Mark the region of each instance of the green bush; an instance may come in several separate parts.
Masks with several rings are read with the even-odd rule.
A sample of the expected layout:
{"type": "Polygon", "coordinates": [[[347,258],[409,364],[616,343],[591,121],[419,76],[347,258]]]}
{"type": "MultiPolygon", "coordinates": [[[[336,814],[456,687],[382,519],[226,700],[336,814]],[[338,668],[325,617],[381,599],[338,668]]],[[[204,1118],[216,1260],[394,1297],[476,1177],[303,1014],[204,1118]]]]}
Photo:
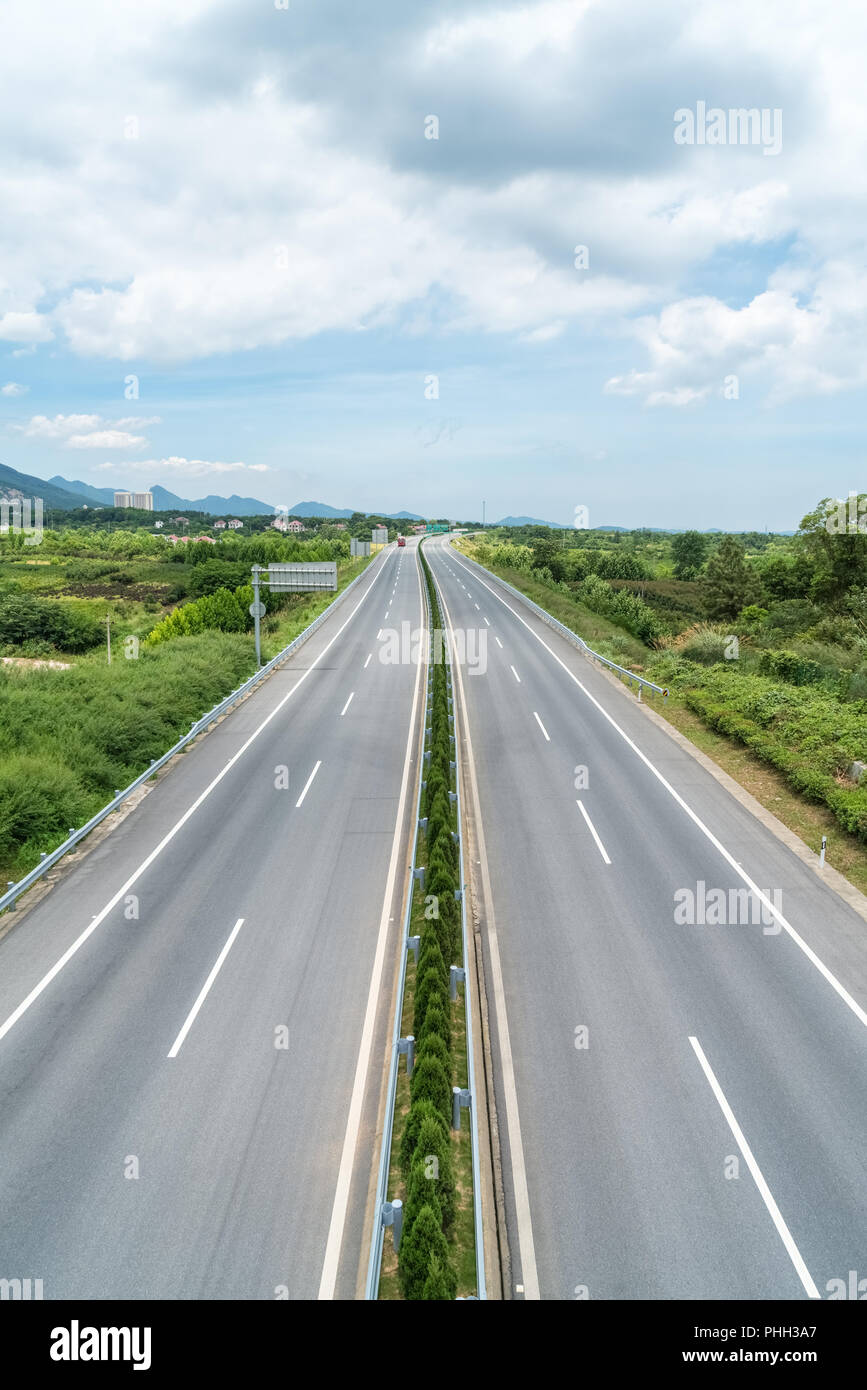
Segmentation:
{"type": "Polygon", "coordinates": [[[425,1301],[454,1301],[457,1294],[457,1278],[450,1266],[444,1266],[440,1258],[435,1252],[431,1251],[429,1261],[428,1272],[421,1297],[425,1301]]]}
{"type": "Polygon", "coordinates": [[[0,643],[20,645],[29,640],[47,642],[60,651],[74,654],[83,652],[105,640],[105,629],[98,620],[68,601],[40,599],[24,594],[12,594],[0,595],[0,643]]]}
{"type": "Polygon", "coordinates": [[[412,1167],[418,1162],[423,1164],[427,1173],[432,1167],[437,1173],[436,1177],[426,1177],[427,1185],[436,1192],[445,1228],[450,1227],[455,1217],[457,1201],[457,1190],[452,1160],[450,1135],[444,1130],[439,1119],[425,1115],[422,1120],[412,1161],[412,1167]],[[430,1163],[432,1159],[436,1160],[435,1165],[430,1163]]]}
{"type": "Polygon", "coordinates": [[[448,1247],[437,1213],[428,1205],[422,1207],[409,1230],[403,1233],[399,1254],[399,1274],[402,1291],[406,1299],[417,1300],[423,1297],[425,1285],[431,1265],[431,1256],[435,1256],[446,1278],[454,1278],[449,1273],[448,1247]]]}
{"type": "Polygon", "coordinates": [[[778,678],[796,685],[818,684],[825,677],[825,669],[818,663],[803,656],[797,652],[788,650],[763,651],[759,664],[759,669],[762,674],[778,678]]]}
{"type": "Polygon", "coordinates": [[[399,1160],[402,1171],[407,1175],[417,1146],[423,1123],[429,1119],[440,1128],[444,1141],[448,1144],[449,1136],[448,1123],[434,1103],[426,1099],[421,1099],[414,1102],[410,1107],[401,1140],[399,1155],[399,1160]]]}
{"type": "Polygon", "coordinates": [[[143,650],[137,660],[115,660],[112,665],[81,663],[64,672],[0,666],[0,765],[7,780],[0,792],[0,857],[6,870],[27,871],[38,859],[38,850],[49,850],[103,806],[117,787],[124,787],[167,750],[200,717],[251,672],[254,662],[251,640],[245,636],[215,633],[143,650]]]}

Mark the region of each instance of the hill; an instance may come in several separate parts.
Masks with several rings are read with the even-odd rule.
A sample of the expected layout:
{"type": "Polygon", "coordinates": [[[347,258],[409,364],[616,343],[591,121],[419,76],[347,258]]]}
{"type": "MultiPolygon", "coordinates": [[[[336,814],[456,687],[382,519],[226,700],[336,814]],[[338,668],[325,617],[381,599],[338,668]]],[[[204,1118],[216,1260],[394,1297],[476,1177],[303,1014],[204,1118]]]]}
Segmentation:
{"type": "Polygon", "coordinates": [[[32,499],[42,498],[44,506],[57,509],[70,510],[80,507],[82,503],[81,495],[69,489],[37,477],[25,474],[0,464],[0,497],[12,497],[19,496],[32,499]]]}

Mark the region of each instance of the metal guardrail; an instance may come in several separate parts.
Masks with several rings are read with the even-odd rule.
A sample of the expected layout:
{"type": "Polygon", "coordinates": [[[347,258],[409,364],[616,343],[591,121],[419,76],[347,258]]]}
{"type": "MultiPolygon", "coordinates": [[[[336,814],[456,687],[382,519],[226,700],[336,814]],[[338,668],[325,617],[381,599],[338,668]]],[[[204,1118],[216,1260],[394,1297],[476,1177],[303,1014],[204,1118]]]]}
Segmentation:
{"type": "Polygon", "coordinates": [[[465,971],[464,996],[467,1057],[467,1086],[470,1093],[469,1119],[471,1131],[475,1253],[476,1263],[477,1298],[482,1301],[487,1299],[481,1201],[481,1183],[477,1107],[477,1092],[474,1066],[473,1029],[470,982],[471,968],[469,952],[470,948],[467,920],[466,896],[467,882],[465,876],[461,786],[461,764],[454,695],[454,682],[452,678],[452,698],[454,731],[456,803],[457,807],[463,962],[465,971]]]}
{"type": "MultiPolygon", "coordinates": [[[[398,1072],[399,1052],[413,900],[421,804],[422,778],[420,774],[410,868],[408,898],[403,927],[403,945],[397,1001],[392,1033],[392,1044],[386,1103],[386,1112],[376,1187],[375,1220],[365,1290],[365,1300],[377,1300],[385,1232],[382,1215],[387,1196],[398,1072]]],[[[467,1088],[470,1094],[469,1119],[471,1131],[476,1279],[476,1297],[480,1302],[487,1299],[482,1225],[480,1167],[469,977],[470,973],[460,783],[460,766],[456,722],[454,718],[454,686],[451,680],[455,754],[455,773],[461,903],[462,945],[464,964],[464,999],[467,1048],[467,1088]]],[[[430,631],[427,585],[422,582],[430,639],[425,709],[432,679],[433,635],[430,631]]],[[[427,714],[425,714],[425,735],[427,731],[427,714]]]]}
{"type": "Polygon", "coordinates": [[[596,652],[581,638],[526,595],[462,551],[459,551],[462,559],[489,575],[516,597],[533,610],[538,616],[579,650],[593,659],[624,676],[629,680],[630,684],[634,681],[638,683],[638,699],[641,699],[642,686],[667,698],[669,690],[658,685],[596,652]]]}
{"type": "Polygon", "coordinates": [[[371,570],[368,566],[348,584],[328,607],[282,651],[206,714],[192,724],[190,731],[158,759],[152,760],[150,766],[124,789],[117,792],[114,799],[93,816],[83,827],[71,831],[69,837],[52,852],[44,854],[39,864],[17,883],[10,884],[6,893],[0,896],[0,913],[10,906],[109,815],[135,790],[146,782],[176,754],[181,751],[199,734],[229,710],[285,660],[312,635],[332,612],[336,602],[344,597],[371,570]]]}
{"type": "MultiPolygon", "coordinates": [[[[397,999],[393,1023],[391,1053],[387,1090],[385,1117],[377,1179],[373,1231],[364,1296],[366,1301],[376,1301],[378,1295],[385,1230],[382,1218],[384,1205],[387,1201],[400,1051],[398,1045],[401,1034],[412,910],[414,897],[414,886],[421,804],[424,758],[422,754],[419,776],[406,908],[401,942],[402,952],[397,999]]],[[[431,685],[431,663],[429,659],[424,699],[425,734],[422,740],[423,750],[427,732],[427,703],[431,685]]],[[[427,589],[423,582],[423,590],[428,632],[431,643],[427,589]]]]}

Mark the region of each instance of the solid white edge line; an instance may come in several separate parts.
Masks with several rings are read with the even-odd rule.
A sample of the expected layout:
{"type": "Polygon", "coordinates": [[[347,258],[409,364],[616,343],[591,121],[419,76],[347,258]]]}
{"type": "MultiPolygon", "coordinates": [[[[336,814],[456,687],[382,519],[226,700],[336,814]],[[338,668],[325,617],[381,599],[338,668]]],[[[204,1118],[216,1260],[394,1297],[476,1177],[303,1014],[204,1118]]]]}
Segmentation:
{"type": "Polygon", "coordinates": [[[354,690],[350,695],[341,711],[340,717],[344,716],[351,702],[354,697],[354,690]]]}
{"type": "Polygon", "coordinates": [[[809,1297],[817,1299],[821,1296],[771,1193],[756,1160],[697,1038],[689,1035],[689,1041],[708,1082],[738,1145],[779,1235],[809,1297]]]}
{"type": "Polygon", "coordinates": [[[534,711],[534,716],[547,742],[550,741],[550,737],[537,711],[534,711]]]}
{"type": "Polygon", "coordinates": [[[513,664],[510,668],[517,682],[521,683],[520,678],[513,664]]]}
{"type": "Polygon", "coordinates": [[[581,800],[576,798],[576,803],[581,811],[585,821],[606,864],[610,865],[611,861],[591,820],[581,800]]]}
{"type": "MultiPolygon", "coordinates": [[[[540,1300],[540,1295],[526,1166],[524,1155],[515,1076],[506,1005],[506,996],[498,940],[493,897],[469,722],[460,662],[452,667],[460,693],[460,707],[467,755],[466,764],[469,776],[486,912],[486,935],[494,997],[494,1006],[500,1054],[500,1076],[506,1108],[506,1124],[511,1165],[512,1189],[515,1205],[520,1262],[525,1300],[540,1300]]],[[[447,624],[453,635],[454,630],[444,592],[441,588],[440,595],[447,624]]]]}
{"type": "Polygon", "coordinates": [[[366,599],[384,571],[381,568],[344,622],[308,668],[303,671],[296,683],[255,730],[158,844],[78,937],[0,1027],[0,1041],[5,1036],[125,895],[242,756],[259,735],[276,716],[335,643],[366,599]]]}
{"type": "Polygon", "coordinates": [[[315,765],[296,803],[296,809],[301,806],[314,779],[321,765],[321,760],[318,760],[315,765]]]}
{"type": "Polygon", "coordinates": [[[184,1023],[174,1042],[170,1051],[167,1055],[170,1060],[176,1057],[199,1011],[213,984],[244,921],[243,917],[239,918],[222,949],[184,1023]]]}
{"type": "Polygon", "coordinates": [[[622,728],[565,663],[506,600],[483,580],[479,580],[501,604],[511,612],[561,667],[663,786],[787,934],[811,962],[863,1025],[867,1028],[867,1012],[857,1002],[792,926],[775,905],[744,870],[734,857],[622,728]]]}
{"type": "MultiPolygon", "coordinates": [[[[343,1145],[318,1294],[318,1300],[331,1300],[334,1296],[362,1111],[374,1038],[374,1028],[380,997],[386,945],[390,922],[390,911],[399,859],[413,751],[417,732],[417,713],[423,660],[418,665],[393,842],[374,958],[343,1145]]],[[[421,585],[421,565],[418,568],[420,627],[424,622],[421,585]]]]}

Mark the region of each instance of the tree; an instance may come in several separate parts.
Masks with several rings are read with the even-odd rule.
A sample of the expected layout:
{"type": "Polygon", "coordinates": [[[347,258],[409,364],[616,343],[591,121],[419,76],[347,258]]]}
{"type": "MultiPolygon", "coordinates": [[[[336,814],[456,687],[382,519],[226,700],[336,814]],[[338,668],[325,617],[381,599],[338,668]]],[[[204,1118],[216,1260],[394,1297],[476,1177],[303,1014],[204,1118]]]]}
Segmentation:
{"type": "Polygon", "coordinates": [[[415,1063],[410,1084],[410,1092],[412,1101],[427,1099],[433,1102],[447,1123],[451,1115],[452,1101],[452,1088],[450,1079],[440,1060],[433,1055],[424,1055],[415,1063]]]}
{"type": "Polygon", "coordinates": [[[848,590],[867,585],[867,495],[859,494],[842,503],[827,497],[801,521],[796,543],[811,563],[813,572],[809,595],[818,601],[827,600],[835,602],[843,598],[848,590]]]}
{"type": "Polygon", "coordinates": [[[407,1176],[417,1146],[423,1122],[427,1119],[438,1125],[444,1140],[448,1142],[448,1132],[447,1124],[441,1113],[430,1100],[418,1100],[411,1105],[406,1121],[400,1148],[400,1163],[403,1173],[407,1176]]]}
{"type": "Polygon", "coordinates": [[[427,1277],[423,1288],[422,1297],[425,1301],[453,1301],[456,1295],[457,1287],[457,1281],[454,1272],[450,1266],[444,1266],[438,1255],[432,1251],[430,1255],[427,1277]]]}
{"type": "Polygon", "coordinates": [[[399,1273],[402,1290],[406,1299],[422,1299],[432,1254],[436,1256],[444,1270],[448,1269],[448,1247],[436,1214],[430,1205],[423,1205],[409,1230],[404,1232],[399,1251],[399,1273]]]}
{"type": "Polygon", "coordinates": [[[757,596],[758,584],[755,574],[748,562],[743,548],[735,536],[725,536],[707,563],[705,578],[705,603],[709,616],[720,618],[735,618],[746,605],[752,603],[757,596]]]}
{"type": "Polygon", "coordinates": [[[680,580],[688,580],[695,577],[703,565],[708,547],[708,537],[702,533],[692,529],[674,536],[672,543],[672,553],[674,561],[674,576],[680,580]]]}

